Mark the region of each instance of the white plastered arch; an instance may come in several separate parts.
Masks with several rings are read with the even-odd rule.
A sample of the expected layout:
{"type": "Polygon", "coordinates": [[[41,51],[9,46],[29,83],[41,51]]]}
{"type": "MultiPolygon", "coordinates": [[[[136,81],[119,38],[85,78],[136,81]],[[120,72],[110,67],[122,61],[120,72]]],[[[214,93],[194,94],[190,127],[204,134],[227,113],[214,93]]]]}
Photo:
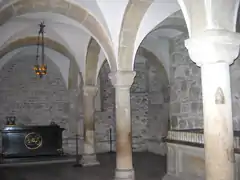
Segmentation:
{"type": "Polygon", "coordinates": [[[175,0],[163,1],[163,2],[155,0],[150,6],[144,16],[141,23],[139,28],[134,46],[134,55],[135,55],[139,46],[142,41],[150,31],[152,31],[155,27],[172,14],[179,10],[180,10],[180,8],[177,1],[175,0]],[[158,10],[162,9],[161,10],[161,11],[158,10]]]}
{"type": "Polygon", "coordinates": [[[76,23],[85,27],[88,31],[91,36],[93,36],[100,45],[104,50],[105,54],[109,61],[111,68],[116,70],[116,57],[114,52],[112,43],[111,38],[107,32],[107,31],[103,24],[87,9],[76,3],[71,2],[66,0],[54,1],[42,0],[40,4],[38,1],[17,0],[19,1],[14,1],[9,3],[4,6],[0,12],[0,17],[6,17],[1,19],[0,20],[0,24],[4,24],[11,19],[18,16],[23,16],[27,14],[43,13],[47,13],[51,12],[60,15],[64,16],[66,18],[70,19],[76,23]],[[11,13],[4,14],[9,11],[11,13]]]}
{"type": "MultiPolygon", "coordinates": [[[[22,38],[30,36],[38,36],[39,26],[36,24],[29,24],[29,25],[22,28],[8,36],[5,36],[5,41],[3,42],[3,46],[0,48],[4,48],[4,45],[6,45],[20,38],[22,38]]],[[[72,51],[71,50],[68,43],[62,38],[61,34],[60,34],[50,26],[49,28],[49,26],[45,28],[45,32],[44,36],[47,37],[48,37],[53,40],[56,41],[64,46],[70,51],[72,51]]],[[[17,29],[16,27],[15,29],[17,29]]]]}
{"type": "MultiPolygon", "coordinates": [[[[87,50],[87,43],[91,37],[79,27],[72,25],[71,24],[69,28],[66,24],[62,24],[60,23],[56,26],[51,26],[51,22],[46,22],[47,25],[45,29],[46,32],[45,37],[52,39],[60,44],[61,44],[66,47],[71,54],[75,57],[76,61],[81,72],[84,72],[85,62],[85,58],[84,57],[87,50]],[[76,35],[74,34],[78,32],[80,32],[76,35]],[[68,28],[67,32],[65,28],[68,28]],[[80,39],[77,42],[76,39],[80,39]]],[[[6,27],[0,27],[0,34],[2,29],[5,35],[6,34],[0,43],[4,44],[5,45],[1,47],[1,49],[8,45],[10,43],[20,38],[24,38],[30,35],[37,36],[38,30],[38,24],[35,23],[41,21],[35,21],[31,20],[30,22],[24,20],[25,16],[20,24],[17,21],[13,20],[6,24],[6,27]],[[9,29],[14,29],[14,31],[9,31],[9,29]]],[[[20,20],[22,19],[20,18],[16,18],[20,20]]]]}

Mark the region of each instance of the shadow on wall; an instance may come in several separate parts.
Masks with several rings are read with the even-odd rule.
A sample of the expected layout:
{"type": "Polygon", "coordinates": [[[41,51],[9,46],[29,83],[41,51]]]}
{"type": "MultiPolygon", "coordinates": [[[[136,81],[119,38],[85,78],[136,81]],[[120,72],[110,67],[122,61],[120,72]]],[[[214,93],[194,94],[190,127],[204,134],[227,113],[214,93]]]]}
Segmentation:
{"type": "Polygon", "coordinates": [[[232,106],[233,120],[233,124],[234,130],[240,130],[240,110],[239,112],[240,106],[240,71],[240,56],[239,56],[230,67],[230,75],[231,83],[232,101],[232,106]]]}
{"type": "Polygon", "coordinates": [[[110,150],[110,140],[109,133],[110,127],[113,131],[112,135],[113,141],[113,150],[115,150],[115,98],[115,90],[109,78],[108,77],[109,72],[110,74],[110,69],[109,65],[107,61],[105,61],[102,66],[100,70],[98,78],[99,78],[98,84],[99,83],[100,83],[99,87],[100,99],[100,106],[101,106],[95,113],[95,123],[96,135],[95,133],[96,139],[96,151],[99,152],[109,152],[110,150]]]}
{"type": "Polygon", "coordinates": [[[134,68],[136,72],[136,76],[133,85],[131,89],[131,101],[132,113],[133,135],[133,147],[135,151],[148,151],[153,152],[159,154],[166,154],[166,148],[165,143],[162,142],[162,138],[166,136],[168,129],[169,107],[169,95],[168,86],[169,88],[168,78],[165,70],[161,63],[151,58],[147,59],[143,56],[137,55],[135,60],[135,64],[134,68]]]}

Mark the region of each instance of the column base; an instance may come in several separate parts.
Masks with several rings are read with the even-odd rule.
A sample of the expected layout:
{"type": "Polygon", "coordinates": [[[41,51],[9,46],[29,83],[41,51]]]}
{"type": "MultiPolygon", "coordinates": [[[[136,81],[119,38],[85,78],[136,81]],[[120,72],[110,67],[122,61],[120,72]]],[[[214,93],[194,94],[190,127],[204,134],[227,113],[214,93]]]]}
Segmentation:
{"type": "Polygon", "coordinates": [[[115,172],[115,179],[113,180],[135,180],[135,174],[133,169],[125,169],[127,170],[123,169],[116,169],[115,172]]]}
{"type": "Polygon", "coordinates": [[[91,166],[100,165],[100,163],[97,159],[96,154],[84,154],[82,157],[81,162],[82,166],[91,166]]]}

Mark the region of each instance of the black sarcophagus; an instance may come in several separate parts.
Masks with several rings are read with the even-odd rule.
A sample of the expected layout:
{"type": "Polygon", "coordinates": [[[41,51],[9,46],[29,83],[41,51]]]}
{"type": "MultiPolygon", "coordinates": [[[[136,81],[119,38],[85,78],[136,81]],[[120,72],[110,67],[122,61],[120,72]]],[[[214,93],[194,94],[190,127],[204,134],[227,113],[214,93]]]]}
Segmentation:
{"type": "Polygon", "coordinates": [[[62,145],[62,133],[64,129],[59,127],[58,125],[50,125],[48,126],[21,126],[23,127],[17,126],[6,126],[2,131],[2,156],[6,158],[7,157],[29,157],[33,156],[56,155],[61,155],[63,154],[62,145]]]}

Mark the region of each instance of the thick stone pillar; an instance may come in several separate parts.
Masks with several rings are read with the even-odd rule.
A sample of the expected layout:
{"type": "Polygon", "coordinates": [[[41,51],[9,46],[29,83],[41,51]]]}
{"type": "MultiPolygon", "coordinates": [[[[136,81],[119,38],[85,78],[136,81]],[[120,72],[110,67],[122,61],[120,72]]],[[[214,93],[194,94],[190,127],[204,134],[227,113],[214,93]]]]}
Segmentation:
{"type": "Polygon", "coordinates": [[[116,163],[115,180],[134,180],[134,172],[132,160],[132,135],[131,118],[130,95],[130,88],[133,82],[134,78],[136,74],[134,71],[118,71],[110,74],[109,73],[109,77],[112,83],[115,88],[115,95],[116,117],[116,163]]]}
{"type": "Polygon", "coordinates": [[[84,86],[83,89],[84,92],[83,97],[84,120],[84,150],[81,162],[83,166],[91,166],[100,164],[99,161],[97,161],[95,149],[95,125],[94,118],[95,104],[94,106],[95,99],[96,93],[97,95],[98,88],[94,86],[84,86]]]}
{"type": "Polygon", "coordinates": [[[186,47],[188,48],[191,59],[198,65],[201,66],[202,90],[203,103],[204,125],[205,157],[206,180],[234,180],[234,163],[235,159],[234,155],[233,138],[232,108],[231,94],[229,66],[238,55],[239,49],[239,37],[234,33],[226,31],[210,30],[203,33],[201,36],[192,38],[186,40],[186,47]]]}

